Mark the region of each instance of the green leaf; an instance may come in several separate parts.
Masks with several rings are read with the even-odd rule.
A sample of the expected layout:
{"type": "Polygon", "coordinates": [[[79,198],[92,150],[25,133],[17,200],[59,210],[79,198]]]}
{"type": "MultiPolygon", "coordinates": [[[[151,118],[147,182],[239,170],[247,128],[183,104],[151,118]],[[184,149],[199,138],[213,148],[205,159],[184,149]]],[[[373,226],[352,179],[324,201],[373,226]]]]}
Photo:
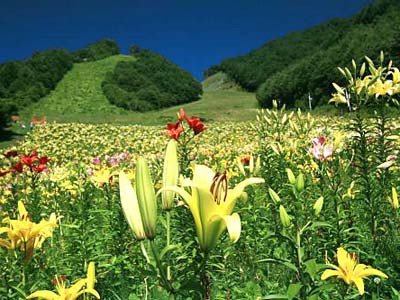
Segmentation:
{"type": "Polygon", "coordinates": [[[257,261],[257,263],[262,262],[275,263],[280,264],[296,272],[298,272],[298,268],[293,264],[287,261],[275,259],[269,258],[265,259],[262,259],[257,261]]]}
{"type": "Polygon", "coordinates": [[[160,258],[161,262],[165,254],[174,249],[180,248],[179,247],[179,245],[175,245],[173,244],[168,246],[167,246],[163,248],[159,255],[159,260],[160,258]]]}
{"type": "Polygon", "coordinates": [[[316,259],[311,259],[305,262],[304,261],[305,268],[305,272],[309,274],[311,278],[313,278],[319,270],[319,267],[317,263],[316,264],[316,259]]]}
{"type": "Polygon", "coordinates": [[[326,222],[312,222],[312,223],[309,227],[304,230],[305,231],[315,229],[315,228],[328,227],[332,228],[332,225],[326,222]]]}
{"type": "Polygon", "coordinates": [[[300,291],[303,285],[298,283],[294,283],[296,284],[290,284],[287,291],[287,299],[290,300],[294,299],[296,296],[300,291]]]}
{"type": "Polygon", "coordinates": [[[263,299],[287,299],[289,298],[285,295],[275,294],[271,295],[269,295],[262,298],[263,299]]]}

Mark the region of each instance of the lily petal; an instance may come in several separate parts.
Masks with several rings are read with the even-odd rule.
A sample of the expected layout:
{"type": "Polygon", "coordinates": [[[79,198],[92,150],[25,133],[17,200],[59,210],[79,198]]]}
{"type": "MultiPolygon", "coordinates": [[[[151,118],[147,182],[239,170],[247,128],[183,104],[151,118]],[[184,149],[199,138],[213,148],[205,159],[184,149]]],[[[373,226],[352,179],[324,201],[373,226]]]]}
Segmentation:
{"type": "Polygon", "coordinates": [[[355,276],[362,278],[370,276],[379,276],[384,278],[388,278],[388,276],[384,273],[381,271],[365,265],[361,264],[357,265],[354,271],[355,276]]]}
{"type": "Polygon", "coordinates": [[[364,283],[362,278],[354,278],[353,281],[356,286],[358,290],[360,295],[363,295],[364,293],[364,283]]]}
{"type": "Polygon", "coordinates": [[[208,167],[204,165],[195,165],[193,173],[193,184],[199,188],[207,190],[209,190],[212,184],[215,174],[213,170],[208,167]]]}
{"type": "Polygon", "coordinates": [[[321,276],[321,280],[324,280],[330,277],[335,276],[340,276],[340,272],[336,270],[332,270],[328,269],[329,270],[325,270],[321,276]]]}
{"type": "Polygon", "coordinates": [[[225,203],[223,204],[224,208],[224,214],[228,214],[227,215],[231,213],[235,205],[236,201],[240,196],[244,190],[247,186],[255,184],[263,183],[266,181],[262,178],[248,178],[236,185],[234,189],[230,189],[228,192],[227,198],[225,203]]]}
{"type": "Polygon", "coordinates": [[[41,291],[37,291],[28,296],[26,299],[41,298],[47,300],[57,300],[61,297],[53,292],[44,290],[39,290],[41,291]]]}
{"type": "Polygon", "coordinates": [[[238,213],[234,213],[234,214],[227,216],[222,216],[222,220],[224,221],[229,234],[230,238],[232,242],[237,242],[240,237],[241,231],[241,224],[240,217],[238,213]]]}

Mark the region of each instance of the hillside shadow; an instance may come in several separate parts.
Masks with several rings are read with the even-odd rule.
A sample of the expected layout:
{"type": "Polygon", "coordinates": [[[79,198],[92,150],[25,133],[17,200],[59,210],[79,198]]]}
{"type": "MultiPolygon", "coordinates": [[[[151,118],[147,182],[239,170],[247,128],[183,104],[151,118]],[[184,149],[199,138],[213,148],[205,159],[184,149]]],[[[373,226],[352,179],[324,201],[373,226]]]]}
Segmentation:
{"type": "Polygon", "coordinates": [[[0,142],[10,142],[17,139],[21,138],[24,135],[16,132],[11,129],[3,129],[1,130],[0,131],[0,142]]]}

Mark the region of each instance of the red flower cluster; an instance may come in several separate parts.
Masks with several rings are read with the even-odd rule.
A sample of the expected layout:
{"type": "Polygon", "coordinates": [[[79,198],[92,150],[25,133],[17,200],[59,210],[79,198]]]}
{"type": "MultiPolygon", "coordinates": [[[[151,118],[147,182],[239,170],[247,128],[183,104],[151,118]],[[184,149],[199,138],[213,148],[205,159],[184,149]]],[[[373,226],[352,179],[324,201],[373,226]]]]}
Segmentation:
{"type": "MultiPolygon", "coordinates": [[[[12,172],[22,173],[25,165],[29,168],[31,172],[40,173],[47,170],[47,164],[50,160],[47,156],[39,157],[36,150],[33,150],[30,154],[26,155],[21,155],[19,161],[15,164],[7,171],[0,172],[0,177],[12,172]]],[[[19,156],[17,151],[10,151],[6,153],[5,152],[4,156],[9,159],[19,156]]]]}
{"type": "Polygon", "coordinates": [[[200,118],[196,117],[189,118],[185,113],[183,108],[181,108],[179,114],[179,119],[174,123],[168,123],[166,129],[169,131],[165,134],[173,139],[178,140],[180,134],[184,131],[182,125],[182,123],[184,120],[193,131],[195,136],[207,129],[201,121],[200,118]]]}

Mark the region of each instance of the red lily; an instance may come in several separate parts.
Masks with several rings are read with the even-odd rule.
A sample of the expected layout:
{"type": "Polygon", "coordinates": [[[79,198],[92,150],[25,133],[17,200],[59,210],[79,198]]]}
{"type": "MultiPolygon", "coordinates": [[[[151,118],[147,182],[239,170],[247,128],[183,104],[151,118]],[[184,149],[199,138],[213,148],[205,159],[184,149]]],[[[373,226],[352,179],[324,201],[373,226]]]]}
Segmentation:
{"type": "Polygon", "coordinates": [[[250,156],[246,156],[241,159],[241,163],[246,166],[250,164],[250,158],[251,160],[250,156]]]}
{"type": "Polygon", "coordinates": [[[9,151],[3,155],[7,158],[9,158],[18,156],[18,152],[14,150],[10,150],[12,151],[9,151]]]}
{"type": "Polygon", "coordinates": [[[31,167],[33,163],[39,160],[38,156],[37,155],[37,151],[35,150],[34,149],[30,155],[22,155],[21,157],[21,161],[26,165],[29,167],[31,167]]]}
{"type": "Polygon", "coordinates": [[[179,120],[175,123],[168,123],[167,126],[167,130],[170,131],[166,133],[166,135],[173,139],[178,140],[179,137],[183,130],[180,124],[180,120],[179,120]]]}
{"type": "Polygon", "coordinates": [[[191,118],[187,117],[185,113],[183,108],[181,108],[179,113],[180,117],[180,120],[185,120],[188,124],[191,129],[193,129],[195,135],[196,135],[207,129],[198,117],[193,117],[191,118]]]}
{"type": "Polygon", "coordinates": [[[22,173],[23,169],[23,165],[20,161],[19,163],[15,165],[10,169],[15,172],[22,173]]]}
{"type": "Polygon", "coordinates": [[[2,177],[9,173],[11,171],[7,170],[7,171],[2,172],[4,171],[0,171],[0,177],[2,177]]]}
{"type": "Polygon", "coordinates": [[[39,158],[39,163],[38,165],[34,165],[32,169],[33,169],[34,172],[39,173],[44,171],[47,170],[47,164],[50,159],[47,157],[43,157],[39,158]]]}

